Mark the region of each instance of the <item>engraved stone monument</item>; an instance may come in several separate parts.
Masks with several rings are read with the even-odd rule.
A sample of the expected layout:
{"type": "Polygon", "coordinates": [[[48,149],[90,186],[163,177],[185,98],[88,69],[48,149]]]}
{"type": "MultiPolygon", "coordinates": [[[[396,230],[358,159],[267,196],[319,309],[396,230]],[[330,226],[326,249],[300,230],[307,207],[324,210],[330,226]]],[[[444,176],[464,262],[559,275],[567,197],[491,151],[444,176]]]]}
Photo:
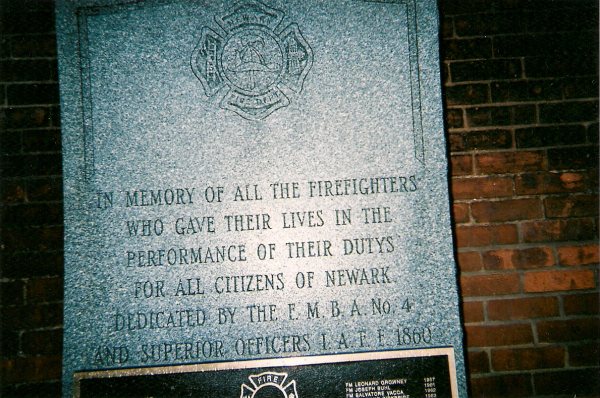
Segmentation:
{"type": "Polygon", "coordinates": [[[58,0],[57,5],[65,186],[65,301],[64,396],[327,397],[465,397],[466,389],[461,327],[451,232],[438,57],[438,16],[435,0],[364,1],[262,0],[223,1],[145,0],[58,0]]]}

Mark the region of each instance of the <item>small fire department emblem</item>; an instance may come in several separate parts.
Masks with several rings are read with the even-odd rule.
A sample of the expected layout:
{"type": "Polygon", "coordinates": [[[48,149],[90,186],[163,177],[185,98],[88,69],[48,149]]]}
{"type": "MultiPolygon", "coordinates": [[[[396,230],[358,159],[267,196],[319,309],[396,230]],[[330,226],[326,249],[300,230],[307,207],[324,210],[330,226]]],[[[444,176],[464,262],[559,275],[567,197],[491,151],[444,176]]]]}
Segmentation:
{"type": "Polygon", "coordinates": [[[246,119],[257,120],[263,119],[278,109],[290,104],[289,96],[301,92],[304,81],[312,65],[313,59],[312,51],[302,35],[297,25],[293,23],[283,27],[284,12],[269,7],[258,1],[251,0],[238,3],[221,17],[215,17],[215,22],[222,30],[214,30],[209,27],[203,27],[200,41],[192,53],[191,62],[193,72],[200,81],[208,97],[221,96],[221,107],[235,112],[246,119]]]}
{"type": "Polygon", "coordinates": [[[295,379],[287,384],[285,384],[288,375],[285,373],[265,372],[257,375],[252,375],[248,377],[252,385],[242,384],[240,398],[298,398],[295,379]]]}

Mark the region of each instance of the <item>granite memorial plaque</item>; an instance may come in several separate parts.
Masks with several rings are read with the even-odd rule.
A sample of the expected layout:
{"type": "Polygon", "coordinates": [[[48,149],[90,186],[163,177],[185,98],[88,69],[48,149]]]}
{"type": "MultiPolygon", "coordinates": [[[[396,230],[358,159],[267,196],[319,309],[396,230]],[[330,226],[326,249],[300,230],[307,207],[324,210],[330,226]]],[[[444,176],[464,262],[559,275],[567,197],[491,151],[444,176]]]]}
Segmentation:
{"type": "Polygon", "coordinates": [[[462,337],[451,232],[438,57],[438,18],[436,0],[340,1],[292,0],[193,1],[189,0],[57,0],[57,17],[63,138],[65,206],[65,293],[64,396],[87,396],[368,397],[465,397],[466,391],[462,337]]]}

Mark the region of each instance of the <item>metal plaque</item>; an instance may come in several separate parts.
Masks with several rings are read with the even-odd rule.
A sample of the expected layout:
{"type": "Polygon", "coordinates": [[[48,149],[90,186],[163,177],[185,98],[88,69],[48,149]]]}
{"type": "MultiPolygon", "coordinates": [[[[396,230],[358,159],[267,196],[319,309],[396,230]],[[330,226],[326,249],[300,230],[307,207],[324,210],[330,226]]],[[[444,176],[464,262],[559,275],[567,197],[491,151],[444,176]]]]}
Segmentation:
{"type": "Polygon", "coordinates": [[[148,368],[86,372],[75,374],[75,397],[113,397],[116,391],[127,397],[162,396],[199,396],[203,397],[222,396],[246,398],[261,396],[286,397],[324,397],[355,398],[378,397],[458,397],[455,371],[454,352],[452,348],[412,350],[273,359],[148,368]]]}

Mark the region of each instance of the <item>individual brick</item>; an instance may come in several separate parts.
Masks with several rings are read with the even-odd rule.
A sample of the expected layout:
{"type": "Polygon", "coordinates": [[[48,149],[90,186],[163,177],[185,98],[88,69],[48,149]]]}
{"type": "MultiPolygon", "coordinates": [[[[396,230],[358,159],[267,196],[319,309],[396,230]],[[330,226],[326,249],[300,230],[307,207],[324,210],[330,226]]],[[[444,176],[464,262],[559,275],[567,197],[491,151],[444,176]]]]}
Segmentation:
{"type": "MultiPolygon", "coordinates": [[[[526,23],[525,15],[521,12],[485,14],[476,14],[473,9],[463,10],[469,15],[463,15],[455,17],[456,31],[458,36],[486,36],[518,32],[524,31],[526,23]]],[[[474,2],[464,2],[466,9],[474,2]]],[[[489,6],[484,11],[489,11],[489,6]]]]}
{"type": "Polygon", "coordinates": [[[51,18],[53,15],[53,3],[50,1],[28,0],[21,0],[18,2],[9,2],[3,6],[2,12],[19,13],[29,13],[33,12],[42,13],[46,15],[51,18]]]}
{"type": "Polygon", "coordinates": [[[515,187],[516,193],[520,195],[543,194],[581,192],[589,189],[592,183],[589,173],[583,172],[541,172],[537,173],[525,173],[515,176],[515,187]]]}
{"type": "Polygon", "coordinates": [[[489,60],[465,61],[454,61],[449,64],[452,82],[468,82],[498,80],[513,79],[520,78],[523,72],[522,68],[521,61],[517,59],[487,59],[489,60]]]}
{"type": "Polygon", "coordinates": [[[511,152],[507,151],[505,152],[500,152],[477,154],[475,157],[475,164],[478,174],[496,174],[511,173],[531,171],[540,171],[545,169],[545,159],[543,151],[525,151],[511,152]]]}
{"type": "MultiPolygon", "coordinates": [[[[20,337],[18,332],[11,330],[2,330],[0,333],[2,334],[2,338],[0,340],[0,359],[7,359],[16,357],[18,354],[20,349],[19,344],[20,337]]],[[[1,383],[0,386],[1,389],[1,383]]]]}
{"type": "Polygon", "coordinates": [[[51,127],[52,124],[54,108],[43,105],[45,106],[22,107],[14,108],[8,108],[4,110],[5,114],[5,128],[8,129],[39,128],[44,127],[51,127]]]}
{"type": "Polygon", "coordinates": [[[50,327],[56,327],[62,325],[62,303],[53,303],[51,304],[44,304],[14,307],[7,307],[3,309],[1,316],[3,328],[11,330],[27,330],[50,327]]]}
{"type": "Polygon", "coordinates": [[[569,365],[574,366],[593,366],[597,367],[600,366],[600,344],[596,341],[591,342],[585,342],[581,344],[571,345],[568,346],[569,361],[569,365]]]}
{"type": "Polygon", "coordinates": [[[480,322],[484,321],[484,315],[483,302],[478,301],[474,302],[468,301],[470,302],[462,302],[462,310],[463,318],[465,323],[473,323],[480,322]]]}
{"type": "Polygon", "coordinates": [[[33,278],[28,281],[26,287],[26,299],[28,303],[34,303],[55,302],[62,301],[63,297],[63,279],[58,277],[52,277],[48,278],[33,278]]]}
{"type": "Polygon", "coordinates": [[[579,147],[575,147],[553,148],[548,150],[548,170],[567,170],[590,169],[598,166],[598,146],[581,146],[579,147]]]}
{"type": "Polygon", "coordinates": [[[23,281],[19,280],[9,280],[5,281],[0,281],[0,308],[2,307],[14,305],[22,305],[24,301],[24,285],[23,281]]]}
{"type": "Polygon", "coordinates": [[[0,81],[7,82],[43,81],[52,80],[56,80],[56,76],[54,67],[55,61],[43,59],[14,59],[10,60],[4,60],[0,61],[0,81]]]}
{"type": "Polygon", "coordinates": [[[22,143],[24,152],[61,152],[61,132],[57,129],[51,129],[47,130],[26,131],[23,133],[22,143]]]}
{"type": "Polygon", "coordinates": [[[487,325],[474,325],[466,326],[466,337],[468,347],[492,347],[533,343],[533,334],[530,324],[520,324],[500,325],[489,326],[487,325]]]}
{"type": "Polygon", "coordinates": [[[599,313],[600,301],[600,293],[596,292],[591,293],[577,294],[571,294],[563,296],[563,302],[564,310],[566,315],[596,315],[599,313]]]}
{"type": "Polygon", "coordinates": [[[454,36],[454,21],[452,17],[443,17],[441,21],[441,27],[442,37],[445,38],[450,38],[454,36]]]}
{"type": "Polygon", "coordinates": [[[469,208],[468,204],[464,203],[454,203],[452,206],[452,211],[453,221],[456,223],[465,223],[469,221],[469,208]]]}
{"type": "Polygon", "coordinates": [[[0,361],[0,375],[4,384],[29,383],[51,380],[59,380],[61,376],[61,357],[57,355],[55,356],[40,356],[21,358],[13,358],[0,361]]]}
{"type": "Polygon", "coordinates": [[[491,98],[493,103],[512,102],[523,102],[532,101],[551,100],[562,99],[562,93],[561,88],[553,79],[546,79],[542,80],[514,81],[495,82],[491,84],[491,98]]]}
{"type": "Polygon", "coordinates": [[[23,105],[46,104],[54,104],[59,102],[58,85],[55,83],[46,84],[40,83],[35,84],[12,84],[7,87],[7,96],[9,105],[23,105]]]}
{"type": "Polygon", "coordinates": [[[598,210],[599,204],[598,195],[569,195],[571,196],[549,197],[544,200],[545,213],[548,218],[583,217],[588,216],[594,216],[598,215],[598,210]]]}
{"type": "Polygon", "coordinates": [[[48,330],[24,332],[22,336],[22,353],[27,356],[44,355],[58,355],[62,353],[62,337],[63,333],[61,329],[56,329],[52,330],[48,330]]]}
{"type": "Polygon", "coordinates": [[[63,192],[62,179],[55,177],[44,177],[40,178],[31,178],[26,180],[26,188],[29,202],[48,201],[61,201],[63,197],[63,192]]]}
{"type": "Polygon", "coordinates": [[[491,350],[491,360],[493,371],[506,371],[525,370],[555,368],[561,368],[565,366],[565,351],[564,347],[550,346],[549,347],[498,349],[491,350]]]}
{"type": "MultiPolygon", "coordinates": [[[[4,247],[7,252],[14,251],[39,251],[62,250],[62,240],[63,236],[62,226],[44,226],[42,227],[27,227],[3,228],[0,232],[3,241],[4,247]]],[[[5,264],[2,265],[4,269],[5,264]]]]}
{"type": "Polygon", "coordinates": [[[448,127],[451,128],[462,128],[464,125],[462,110],[458,109],[447,109],[446,112],[446,122],[448,127]]]}
{"type": "Polygon", "coordinates": [[[528,397],[532,395],[531,376],[524,374],[507,374],[503,375],[497,375],[473,378],[470,381],[472,397],[487,397],[491,396],[502,397],[528,397]]]}
{"type": "Polygon", "coordinates": [[[561,82],[562,94],[565,99],[592,98],[597,97],[599,88],[597,77],[585,76],[586,77],[571,78],[565,79],[561,82]]]}
{"type": "Polygon", "coordinates": [[[590,270],[571,270],[567,271],[557,270],[546,270],[526,273],[523,280],[524,292],[529,293],[549,292],[558,291],[569,291],[587,289],[592,289],[596,287],[594,271],[590,270]]]}
{"type": "Polygon", "coordinates": [[[447,137],[450,150],[452,153],[465,151],[465,147],[464,138],[465,134],[461,133],[450,133],[447,137]]]}
{"type": "Polygon", "coordinates": [[[62,224],[63,216],[62,208],[61,204],[53,204],[41,203],[37,204],[25,203],[9,206],[5,206],[0,209],[0,213],[2,217],[4,227],[25,226],[51,225],[62,224]]]}
{"type": "Polygon", "coordinates": [[[61,118],[60,109],[58,105],[55,105],[50,107],[51,125],[51,127],[59,128],[61,125],[61,118]]]}
{"type": "Polygon", "coordinates": [[[490,222],[500,222],[520,220],[528,220],[541,218],[543,214],[541,201],[536,198],[530,198],[526,199],[513,199],[497,201],[487,201],[475,202],[471,204],[471,212],[472,216],[476,221],[481,223],[490,222]]]}
{"type": "Polygon", "coordinates": [[[487,59],[492,57],[492,40],[489,38],[471,38],[469,39],[448,39],[444,40],[442,45],[443,53],[444,60],[458,60],[481,59],[487,59]]]}
{"type": "Polygon", "coordinates": [[[586,129],[581,125],[568,125],[564,126],[549,126],[531,127],[515,130],[515,140],[517,148],[533,148],[540,147],[563,146],[581,144],[585,144],[586,140],[586,129]]]}
{"type": "Polygon", "coordinates": [[[489,320],[495,321],[524,320],[538,318],[559,316],[558,299],[555,297],[528,297],[526,298],[505,299],[499,300],[492,300],[487,303],[487,312],[489,320]]]}
{"type": "Polygon", "coordinates": [[[461,289],[463,297],[473,297],[494,296],[518,293],[520,289],[519,284],[519,275],[511,273],[509,274],[497,274],[461,276],[460,281],[461,289]]]}
{"type": "MultiPolygon", "coordinates": [[[[22,132],[18,131],[12,131],[10,132],[3,132],[3,134],[0,134],[0,154],[4,154],[8,155],[19,154],[22,150],[22,132]]],[[[2,126],[0,120],[0,128],[2,126]]]]}
{"type": "Polygon", "coordinates": [[[457,260],[461,271],[464,272],[469,272],[478,271],[482,269],[483,267],[481,255],[478,251],[471,252],[459,252],[457,256],[457,260]]]}
{"type": "Polygon", "coordinates": [[[539,107],[540,123],[559,123],[580,122],[593,121],[597,120],[598,110],[598,101],[579,101],[575,102],[564,102],[558,103],[540,104],[539,107]]]}
{"type": "Polygon", "coordinates": [[[597,67],[595,62],[591,61],[589,55],[583,54],[574,54],[568,57],[555,57],[550,55],[546,55],[531,57],[525,57],[524,62],[524,76],[532,78],[554,78],[567,77],[584,76],[597,74],[597,67]]]}
{"type": "Polygon", "coordinates": [[[529,243],[548,242],[571,241],[582,241],[596,239],[598,236],[597,226],[592,218],[584,218],[580,219],[543,220],[538,221],[526,222],[521,224],[523,242],[529,243]]]}
{"type": "Polygon", "coordinates": [[[518,233],[517,226],[513,224],[501,224],[497,225],[480,226],[478,225],[472,226],[458,226],[455,228],[457,243],[458,247],[475,247],[511,244],[518,242],[518,233]]]}
{"type": "Polygon", "coordinates": [[[444,90],[446,102],[447,105],[482,104],[489,103],[489,84],[462,84],[458,85],[446,86],[444,90]]]}
{"type": "Polygon", "coordinates": [[[60,154],[33,154],[29,155],[2,156],[2,168],[5,177],[24,177],[39,176],[60,175],[62,171],[62,161],[60,154]]]}
{"type": "Polygon", "coordinates": [[[43,398],[60,397],[62,394],[62,385],[60,380],[49,380],[51,381],[35,382],[29,382],[26,384],[12,384],[0,386],[0,396],[7,397],[45,397],[43,398]]]}
{"type": "Polygon", "coordinates": [[[583,1],[579,1],[577,7],[571,9],[564,7],[557,9],[540,9],[530,14],[526,22],[526,28],[528,32],[546,32],[569,31],[575,31],[596,30],[598,26],[598,10],[597,5],[589,4],[592,6],[587,8],[583,1]]]}
{"type": "Polygon", "coordinates": [[[497,271],[502,270],[527,269],[533,269],[547,267],[554,265],[555,261],[552,248],[548,247],[533,247],[535,248],[517,249],[503,249],[487,251],[482,254],[484,269],[497,271]]]}
{"type": "Polygon", "coordinates": [[[595,396],[600,390],[600,369],[596,368],[589,369],[579,369],[555,371],[546,373],[538,373],[534,374],[534,381],[537,394],[544,395],[549,395],[562,396],[566,395],[573,396],[595,396]]]}
{"type": "Polygon", "coordinates": [[[531,124],[535,122],[536,114],[535,106],[531,105],[512,105],[508,106],[492,106],[467,108],[466,113],[467,122],[470,127],[503,126],[531,124]]]}
{"type": "Polygon", "coordinates": [[[483,351],[469,351],[467,359],[469,371],[470,374],[488,373],[490,369],[488,356],[487,352],[483,351]]]}
{"type": "Polygon", "coordinates": [[[472,174],[473,170],[473,164],[471,155],[451,155],[451,164],[450,171],[453,176],[466,175],[472,174]]]}
{"type": "Polygon", "coordinates": [[[53,10],[45,10],[41,12],[25,10],[21,10],[20,12],[11,12],[11,18],[4,18],[4,25],[2,29],[4,34],[20,34],[43,33],[53,32],[54,28],[54,15],[53,10]]]}
{"type": "Polygon", "coordinates": [[[514,35],[505,35],[494,37],[493,43],[494,49],[494,56],[499,58],[534,56],[544,56],[553,55],[558,58],[566,58],[583,53],[593,53],[595,46],[593,32],[577,32],[551,33],[521,33],[514,35]],[[572,43],[578,43],[576,46],[572,43]]]}
{"type": "Polygon", "coordinates": [[[459,152],[477,150],[507,149],[512,148],[513,144],[512,132],[510,130],[498,129],[491,130],[475,131],[456,134],[450,134],[450,147],[452,152],[459,152]]]}
{"type": "Polygon", "coordinates": [[[599,248],[598,244],[591,244],[593,245],[571,246],[558,247],[558,253],[559,263],[562,265],[571,266],[595,264],[600,263],[599,252],[599,248]]]}
{"type": "Polygon", "coordinates": [[[12,57],[19,58],[56,57],[56,39],[55,35],[49,34],[42,34],[36,35],[13,36],[8,43],[12,57]]]}
{"type": "Polygon", "coordinates": [[[440,7],[444,15],[453,15],[469,13],[476,12],[481,12],[486,11],[489,7],[485,0],[474,0],[467,2],[454,0],[451,0],[440,3],[440,7]]]}
{"type": "Polygon", "coordinates": [[[4,206],[18,203],[22,203],[28,199],[25,180],[17,179],[19,180],[10,180],[2,181],[2,189],[0,192],[0,197],[4,206]]]}
{"type": "Polygon", "coordinates": [[[512,177],[482,177],[460,178],[455,177],[451,181],[451,191],[454,199],[473,199],[497,197],[505,197],[512,196],[513,192],[513,181],[512,177]]]}
{"type": "MultiPolygon", "coordinates": [[[[28,278],[52,276],[57,276],[63,273],[63,257],[62,252],[48,252],[44,253],[34,252],[24,252],[20,253],[6,254],[4,257],[1,271],[4,278],[28,278]]],[[[62,237],[58,244],[62,246],[62,237]]]]}
{"type": "MultiPolygon", "coordinates": [[[[6,35],[1,35],[0,38],[0,59],[5,59],[10,57],[10,38],[6,35]]],[[[3,16],[1,15],[0,15],[1,18],[3,16]]]]}

